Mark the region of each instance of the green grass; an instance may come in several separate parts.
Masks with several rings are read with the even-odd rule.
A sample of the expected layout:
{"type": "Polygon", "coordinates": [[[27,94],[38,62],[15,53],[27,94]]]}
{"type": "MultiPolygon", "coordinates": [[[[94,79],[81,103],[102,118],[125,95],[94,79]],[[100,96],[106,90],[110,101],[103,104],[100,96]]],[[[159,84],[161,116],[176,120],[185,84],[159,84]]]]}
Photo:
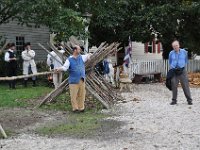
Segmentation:
{"type": "Polygon", "coordinates": [[[0,107],[24,107],[28,106],[28,104],[26,100],[33,99],[37,99],[42,96],[43,96],[51,91],[52,89],[48,87],[43,86],[39,86],[35,87],[30,86],[26,88],[25,88],[21,86],[17,86],[17,89],[13,90],[14,89],[9,89],[8,86],[4,85],[0,85],[0,107]]]}
{"type": "Polygon", "coordinates": [[[44,127],[39,127],[41,128],[36,129],[36,133],[38,133],[42,135],[55,136],[55,135],[74,136],[88,136],[92,135],[95,131],[101,127],[102,123],[100,120],[109,116],[101,113],[98,113],[91,110],[88,111],[84,112],[86,113],[76,114],[70,113],[67,118],[65,123],[55,124],[48,125],[44,127]]]}
{"type": "Polygon", "coordinates": [[[66,94],[66,92],[62,94],[56,99],[57,100],[53,103],[48,104],[50,103],[48,103],[44,105],[41,107],[42,109],[51,110],[56,110],[67,111],[71,111],[72,109],[70,100],[70,96],[68,92],[66,94]]]}
{"type": "MultiPolygon", "coordinates": [[[[100,103],[93,100],[92,99],[92,103],[98,107],[92,107],[86,106],[86,110],[85,113],[83,113],[75,114],[70,111],[72,110],[70,100],[69,93],[65,93],[60,95],[55,103],[47,104],[43,105],[38,111],[53,110],[58,111],[62,111],[66,112],[66,118],[57,122],[53,121],[46,125],[37,129],[36,128],[36,133],[38,133],[42,135],[46,135],[53,136],[58,135],[71,136],[71,135],[75,136],[79,136],[92,135],[96,130],[100,128],[102,124],[101,119],[108,117],[104,114],[99,113],[100,108],[100,103]]],[[[43,86],[39,86],[35,87],[29,86],[25,88],[22,86],[17,85],[17,89],[13,90],[8,88],[8,86],[4,85],[0,85],[0,107],[12,108],[17,107],[32,107],[34,103],[35,107],[36,106],[38,102],[38,98],[40,98],[48,93],[54,89],[47,87],[43,86]]],[[[8,131],[8,135],[13,135],[11,134],[13,133],[8,131]]],[[[0,134],[0,139],[2,138],[0,134]]]]}

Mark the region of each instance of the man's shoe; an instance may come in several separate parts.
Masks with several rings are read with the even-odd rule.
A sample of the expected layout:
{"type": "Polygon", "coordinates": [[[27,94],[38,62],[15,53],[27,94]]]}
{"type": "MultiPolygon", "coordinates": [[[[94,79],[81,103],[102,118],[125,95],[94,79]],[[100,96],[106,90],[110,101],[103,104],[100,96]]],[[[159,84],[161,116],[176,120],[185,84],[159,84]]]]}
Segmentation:
{"type": "Polygon", "coordinates": [[[188,105],[193,105],[192,101],[190,101],[189,100],[188,105]]]}
{"type": "Polygon", "coordinates": [[[85,111],[85,109],[81,110],[79,110],[80,113],[84,113],[85,111]]]}
{"type": "Polygon", "coordinates": [[[74,113],[79,113],[80,111],[76,109],[76,110],[71,111],[74,113]]]}
{"type": "Polygon", "coordinates": [[[172,105],[176,105],[178,103],[175,101],[173,101],[169,104],[172,105]]]}

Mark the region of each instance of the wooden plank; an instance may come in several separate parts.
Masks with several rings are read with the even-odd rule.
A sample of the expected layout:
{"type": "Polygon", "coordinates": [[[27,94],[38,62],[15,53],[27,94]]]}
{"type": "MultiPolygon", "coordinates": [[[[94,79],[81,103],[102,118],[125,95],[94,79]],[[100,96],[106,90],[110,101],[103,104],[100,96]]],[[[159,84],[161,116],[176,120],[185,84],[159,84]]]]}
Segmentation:
{"type": "Polygon", "coordinates": [[[43,72],[34,74],[24,75],[17,76],[7,77],[0,77],[0,81],[8,81],[21,79],[28,78],[36,76],[46,75],[54,73],[51,71],[49,72],[43,72]]]}
{"type": "Polygon", "coordinates": [[[7,135],[3,128],[1,124],[0,125],[0,130],[4,138],[7,138],[7,135]]]}

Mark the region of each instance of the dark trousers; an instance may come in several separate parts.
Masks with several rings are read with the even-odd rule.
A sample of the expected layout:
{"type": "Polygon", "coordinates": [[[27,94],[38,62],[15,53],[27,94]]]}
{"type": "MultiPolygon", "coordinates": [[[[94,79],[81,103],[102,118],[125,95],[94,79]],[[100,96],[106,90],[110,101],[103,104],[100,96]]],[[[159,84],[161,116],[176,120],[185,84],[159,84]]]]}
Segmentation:
{"type": "MultiPolygon", "coordinates": [[[[7,73],[8,77],[16,76],[17,74],[17,68],[16,64],[8,64],[7,67],[7,73]]],[[[10,82],[9,80],[9,87],[11,88],[15,88],[15,80],[11,80],[10,82]]]]}
{"type": "Polygon", "coordinates": [[[177,91],[178,93],[177,88],[180,80],[180,82],[182,87],[186,98],[188,102],[191,102],[192,100],[190,91],[188,78],[186,70],[184,69],[182,74],[180,75],[176,75],[171,79],[172,89],[172,101],[175,101],[176,103],[177,99],[177,91]]]}

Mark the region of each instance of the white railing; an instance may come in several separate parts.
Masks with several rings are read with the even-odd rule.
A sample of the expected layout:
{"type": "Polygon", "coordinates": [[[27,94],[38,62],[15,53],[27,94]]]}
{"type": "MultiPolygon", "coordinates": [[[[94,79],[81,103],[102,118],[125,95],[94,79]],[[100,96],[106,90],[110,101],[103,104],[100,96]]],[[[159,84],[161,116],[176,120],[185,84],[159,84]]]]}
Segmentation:
{"type": "MultiPolygon", "coordinates": [[[[130,73],[129,77],[132,78],[134,77],[134,74],[142,74],[149,73],[160,72],[164,78],[166,75],[169,69],[169,65],[168,60],[133,60],[130,66],[129,75],[130,73]]],[[[189,60],[189,62],[186,68],[188,72],[196,72],[200,71],[200,60],[189,60]]]]}

